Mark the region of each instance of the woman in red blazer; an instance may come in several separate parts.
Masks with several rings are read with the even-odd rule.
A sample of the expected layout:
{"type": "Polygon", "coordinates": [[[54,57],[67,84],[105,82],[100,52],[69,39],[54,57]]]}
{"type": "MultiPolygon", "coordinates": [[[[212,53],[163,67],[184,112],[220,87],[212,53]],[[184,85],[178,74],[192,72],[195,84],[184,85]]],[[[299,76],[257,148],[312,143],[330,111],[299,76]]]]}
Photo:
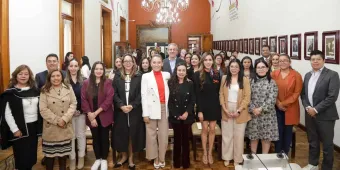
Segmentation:
{"type": "Polygon", "coordinates": [[[108,168],[107,163],[107,158],[109,150],[109,133],[111,126],[113,122],[113,107],[112,109],[114,91],[112,85],[112,81],[105,78],[105,68],[103,62],[95,62],[93,65],[90,76],[88,80],[84,81],[81,91],[81,102],[83,112],[87,114],[87,118],[86,123],[90,128],[92,134],[93,140],[93,149],[95,153],[96,160],[90,170],[96,170],[100,167],[105,170],[108,168]]]}

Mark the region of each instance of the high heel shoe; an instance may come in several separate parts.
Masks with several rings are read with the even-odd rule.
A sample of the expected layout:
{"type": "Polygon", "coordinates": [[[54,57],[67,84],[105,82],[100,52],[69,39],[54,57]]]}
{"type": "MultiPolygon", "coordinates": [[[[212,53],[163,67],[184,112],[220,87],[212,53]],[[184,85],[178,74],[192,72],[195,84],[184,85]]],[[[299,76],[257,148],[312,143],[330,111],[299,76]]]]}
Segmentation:
{"type": "Polygon", "coordinates": [[[125,160],[123,163],[117,162],[115,163],[114,168],[118,168],[122,166],[129,161],[127,160],[129,159],[125,160]]]}
{"type": "Polygon", "coordinates": [[[208,159],[206,154],[204,154],[202,160],[203,164],[206,164],[204,165],[208,164],[208,159]]]}
{"type": "Polygon", "coordinates": [[[208,157],[209,164],[213,164],[214,160],[213,162],[213,157],[214,156],[210,155],[208,157]]]}

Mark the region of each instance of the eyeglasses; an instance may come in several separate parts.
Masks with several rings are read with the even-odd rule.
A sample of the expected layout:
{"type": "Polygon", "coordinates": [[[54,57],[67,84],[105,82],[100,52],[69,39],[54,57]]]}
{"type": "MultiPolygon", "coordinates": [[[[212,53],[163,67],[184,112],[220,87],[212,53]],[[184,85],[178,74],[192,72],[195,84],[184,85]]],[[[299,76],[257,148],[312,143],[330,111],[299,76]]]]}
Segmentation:
{"type": "Polygon", "coordinates": [[[264,66],[261,67],[257,67],[256,69],[261,70],[268,68],[264,66]]]}
{"type": "Polygon", "coordinates": [[[124,63],[129,64],[133,63],[133,61],[124,61],[124,63]]]}

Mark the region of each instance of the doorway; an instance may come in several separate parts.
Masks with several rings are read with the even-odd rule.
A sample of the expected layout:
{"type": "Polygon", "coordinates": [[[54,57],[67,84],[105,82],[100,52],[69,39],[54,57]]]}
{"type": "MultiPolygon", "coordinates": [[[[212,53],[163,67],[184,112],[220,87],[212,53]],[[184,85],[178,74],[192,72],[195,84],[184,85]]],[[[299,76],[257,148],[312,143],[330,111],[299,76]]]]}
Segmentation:
{"type": "Polygon", "coordinates": [[[64,57],[68,52],[72,52],[74,53],[74,57],[79,61],[84,54],[84,23],[83,19],[84,5],[83,0],[60,0],[60,24],[59,28],[60,34],[60,63],[61,65],[64,61],[64,57]]]}
{"type": "Polygon", "coordinates": [[[109,9],[103,6],[102,5],[101,16],[101,57],[103,62],[107,69],[108,68],[112,68],[112,47],[113,49],[112,42],[112,11],[109,9]]]}
{"type": "Polygon", "coordinates": [[[126,40],[126,19],[122,17],[120,17],[120,42],[125,42],[126,40]]]}
{"type": "Polygon", "coordinates": [[[6,88],[9,82],[10,78],[10,74],[9,55],[9,32],[8,23],[9,25],[8,16],[8,1],[10,0],[0,0],[0,21],[1,19],[0,26],[0,64],[0,92],[3,92],[6,88]]]}

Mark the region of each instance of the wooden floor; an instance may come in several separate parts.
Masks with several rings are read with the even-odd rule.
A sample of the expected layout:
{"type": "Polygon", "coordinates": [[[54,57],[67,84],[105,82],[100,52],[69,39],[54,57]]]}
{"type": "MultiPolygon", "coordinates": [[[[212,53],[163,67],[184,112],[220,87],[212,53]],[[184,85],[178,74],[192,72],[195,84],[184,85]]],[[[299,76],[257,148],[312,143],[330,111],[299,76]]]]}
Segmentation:
{"type": "MultiPolygon", "coordinates": [[[[290,161],[298,164],[302,167],[306,165],[308,160],[308,146],[307,137],[305,132],[298,128],[297,131],[297,145],[296,156],[295,160],[290,161]]],[[[217,153],[215,153],[215,163],[212,165],[205,165],[201,162],[202,152],[199,148],[198,153],[198,160],[195,162],[193,159],[193,155],[192,151],[190,155],[191,161],[191,167],[187,170],[228,170],[226,169],[235,170],[231,163],[228,168],[223,165],[223,161],[217,161],[217,153]]],[[[0,151],[0,170],[4,170],[6,169],[11,170],[14,168],[10,166],[11,162],[13,161],[10,156],[12,152],[11,149],[4,151],[0,151]],[[7,168],[6,167],[7,164],[7,168]]],[[[139,155],[135,155],[135,161],[137,169],[148,169],[150,170],[154,168],[151,162],[149,162],[143,158],[140,158],[139,155]]],[[[94,153],[91,146],[87,146],[88,152],[85,159],[85,167],[84,169],[88,170],[91,166],[95,159],[94,153]]],[[[174,169],[172,166],[172,154],[170,147],[166,155],[166,167],[163,169],[174,169]]],[[[41,147],[39,147],[38,152],[38,162],[33,168],[33,170],[43,170],[44,168],[40,163],[41,158],[43,157],[41,147]]],[[[340,170],[340,153],[336,152],[335,151],[334,164],[333,170],[340,170]]],[[[108,158],[109,162],[109,169],[113,169],[112,153],[111,150],[108,158]]],[[[119,169],[127,169],[127,165],[123,165],[125,166],[119,169]]],[[[56,169],[58,169],[56,164],[56,169]]],[[[55,161],[56,163],[59,161],[55,161]]]]}

